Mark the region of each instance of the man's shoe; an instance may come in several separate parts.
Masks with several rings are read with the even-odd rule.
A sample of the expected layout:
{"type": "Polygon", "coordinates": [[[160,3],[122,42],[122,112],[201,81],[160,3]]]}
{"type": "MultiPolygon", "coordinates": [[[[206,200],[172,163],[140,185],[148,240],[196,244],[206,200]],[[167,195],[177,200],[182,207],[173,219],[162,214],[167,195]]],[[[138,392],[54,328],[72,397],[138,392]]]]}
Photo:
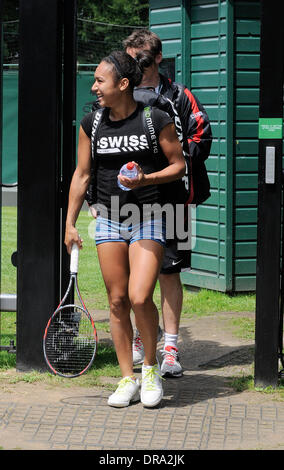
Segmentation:
{"type": "Polygon", "coordinates": [[[142,404],[146,407],[154,407],[159,404],[163,397],[163,392],[161,372],[158,364],[151,366],[145,366],[143,363],[142,370],[141,398],[142,404]]]}
{"type": "Polygon", "coordinates": [[[179,361],[178,350],[178,349],[172,346],[166,346],[161,352],[163,357],[163,361],[161,367],[161,373],[163,377],[181,377],[183,374],[181,365],[179,361]]]}
{"type": "Polygon", "coordinates": [[[144,349],[142,341],[138,330],[136,330],[136,334],[133,340],[132,346],[133,364],[133,365],[137,365],[143,363],[144,359],[144,349]]]}
{"type": "Polygon", "coordinates": [[[108,405],[115,407],[124,407],[128,406],[132,402],[139,401],[140,397],[139,390],[140,388],[138,379],[135,380],[130,377],[125,377],[119,381],[118,386],[115,392],[109,397],[108,401],[108,405]]]}
{"type": "MultiPolygon", "coordinates": [[[[144,361],[145,354],[144,352],[144,348],[140,335],[139,331],[136,329],[136,333],[132,344],[133,364],[134,365],[142,364],[144,361]]],[[[163,332],[159,325],[158,330],[157,339],[158,343],[161,340],[163,333],[163,332]]]]}

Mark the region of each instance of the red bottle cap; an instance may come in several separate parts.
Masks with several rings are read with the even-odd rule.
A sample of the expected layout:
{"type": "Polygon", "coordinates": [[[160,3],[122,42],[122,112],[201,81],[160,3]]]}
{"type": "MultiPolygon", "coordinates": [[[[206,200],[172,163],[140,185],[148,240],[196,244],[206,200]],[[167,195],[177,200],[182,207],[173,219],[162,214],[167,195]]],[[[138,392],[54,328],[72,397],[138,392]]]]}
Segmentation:
{"type": "Polygon", "coordinates": [[[134,167],[135,166],[133,162],[128,162],[127,164],[127,168],[128,170],[132,170],[134,167]]]}

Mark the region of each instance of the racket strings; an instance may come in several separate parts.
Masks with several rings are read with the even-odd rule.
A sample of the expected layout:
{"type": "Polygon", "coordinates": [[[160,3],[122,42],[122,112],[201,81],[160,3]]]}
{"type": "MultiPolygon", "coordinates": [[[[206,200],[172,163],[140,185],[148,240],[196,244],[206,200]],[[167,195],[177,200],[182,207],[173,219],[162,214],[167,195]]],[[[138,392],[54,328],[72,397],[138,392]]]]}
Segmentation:
{"type": "Polygon", "coordinates": [[[84,310],[74,305],[64,307],[55,314],[47,330],[45,341],[45,349],[49,364],[53,370],[62,375],[69,376],[80,375],[89,365],[92,361],[96,350],[96,333],[94,325],[89,315],[84,310]]]}

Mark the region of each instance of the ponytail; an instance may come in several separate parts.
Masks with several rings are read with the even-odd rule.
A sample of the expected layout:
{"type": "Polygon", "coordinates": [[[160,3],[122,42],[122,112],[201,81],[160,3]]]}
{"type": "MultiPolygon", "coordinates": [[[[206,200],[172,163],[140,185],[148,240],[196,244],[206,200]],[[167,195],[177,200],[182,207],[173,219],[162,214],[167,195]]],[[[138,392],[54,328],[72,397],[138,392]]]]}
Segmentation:
{"type": "Polygon", "coordinates": [[[154,63],[155,59],[154,55],[148,50],[143,50],[137,54],[136,59],[138,65],[140,69],[142,74],[144,73],[145,69],[149,67],[154,63]]]}

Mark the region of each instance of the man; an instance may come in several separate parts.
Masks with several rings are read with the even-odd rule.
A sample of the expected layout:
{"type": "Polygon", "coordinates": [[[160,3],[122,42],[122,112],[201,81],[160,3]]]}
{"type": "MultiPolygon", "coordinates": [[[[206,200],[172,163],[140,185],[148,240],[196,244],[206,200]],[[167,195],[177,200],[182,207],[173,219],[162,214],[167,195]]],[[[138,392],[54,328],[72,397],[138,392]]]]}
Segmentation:
{"type": "MultiPolygon", "coordinates": [[[[197,171],[204,181],[204,188],[202,184],[195,188],[195,197],[191,202],[198,204],[209,197],[209,184],[204,161],[209,155],[212,139],[211,129],[208,117],[203,107],[192,93],[186,87],[182,87],[182,93],[176,84],[159,73],[159,66],[162,60],[162,44],[160,38],[154,33],[145,29],[141,29],[133,32],[123,43],[126,52],[135,58],[139,53],[149,50],[154,60],[152,64],[144,70],[143,78],[139,87],[148,87],[173,101],[182,123],[184,138],[183,144],[184,148],[192,157],[192,172],[197,171]],[[201,193],[197,194],[200,188],[201,193]]],[[[190,266],[190,251],[179,251],[177,246],[178,240],[171,240],[166,248],[164,260],[159,279],[161,294],[161,302],[164,330],[164,347],[162,351],[163,359],[161,370],[163,376],[182,377],[182,367],[179,361],[178,349],[177,345],[183,298],[183,290],[180,278],[181,270],[190,266]]],[[[142,363],[144,358],[144,350],[139,333],[136,329],[136,333],[133,343],[133,360],[134,364],[142,363]]],[[[162,338],[159,331],[158,339],[162,338]]]]}

